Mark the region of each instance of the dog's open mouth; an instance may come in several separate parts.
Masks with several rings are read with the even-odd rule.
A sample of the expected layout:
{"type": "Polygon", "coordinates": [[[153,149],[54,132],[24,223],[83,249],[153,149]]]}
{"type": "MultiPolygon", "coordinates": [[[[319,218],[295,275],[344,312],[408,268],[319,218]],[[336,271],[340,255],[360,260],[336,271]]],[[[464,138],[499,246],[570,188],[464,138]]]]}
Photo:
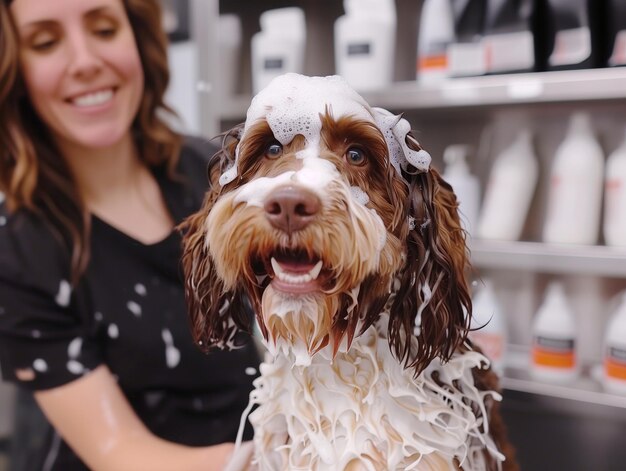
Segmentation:
{"type": "Polygon", "coordinates": [[[263,262],[264,269],[271,279],[271,283],[274,288],[279,291],[291,294],[305,294],[321,290],[320,274],[323,267],[323,261],[318,257],[312,256],[301,250],[277,250],[269,255],[268,259],[263,262]]]}

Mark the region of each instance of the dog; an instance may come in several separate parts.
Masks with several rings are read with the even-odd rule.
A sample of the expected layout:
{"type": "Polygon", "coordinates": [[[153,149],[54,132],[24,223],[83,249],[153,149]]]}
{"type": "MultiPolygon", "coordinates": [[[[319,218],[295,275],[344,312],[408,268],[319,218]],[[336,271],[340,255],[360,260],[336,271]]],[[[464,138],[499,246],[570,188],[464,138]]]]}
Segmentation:
{"type": "Polygon", "coordinates": [[[201,210],[183,222],[183,267],[193,335],[200,348],[237,348],[239,332],[252,330],[246,306],[251,303],[268,354],[251,393],[249,420],[254,427],[255,465],[262,471],[291,470],[517,470],[499,411],[498,379],[489,368],[489,361],[467,339],[471,316],[471,300],[466,277],[469,264],[464,232],[460,225],[455,194],[432,165],[430,155],[420,147],[407,120],[381,108],[372,107],[339,76],[311,77],[286,73],[253,98],[244,124],[224,134],[222,149],[209,164],[210,187],[201,210]]]}

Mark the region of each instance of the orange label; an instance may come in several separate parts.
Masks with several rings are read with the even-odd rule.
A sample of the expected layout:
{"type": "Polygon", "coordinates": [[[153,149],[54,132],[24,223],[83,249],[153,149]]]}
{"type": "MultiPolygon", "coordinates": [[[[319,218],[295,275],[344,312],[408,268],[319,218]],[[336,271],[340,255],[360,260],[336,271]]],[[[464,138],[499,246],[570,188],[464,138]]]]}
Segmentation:
{"type": "Polygon", "coordinates": [[[576,360],[575,351],[575,343],[573,339],[558,339],[540,336],[536,336],[533,343],[532,358],[534,364],[547,367],[567,369],[575,367],[576,360]]]}
{"type": "Polygon", "coordinates": [[[609,348],[607,350],[604,362],[605,371],[607,376],[621,380],[626,380],[626,350],[619,348],[609,348]]]}
{"type": "Polygon", "coordinates": [[[423,57],[418,60],[418,70],[422,70],[443,69],[447,68],[447,57],[444,53],[440,55],[436,55],[428,56],[423,57]]]}
{"type": "Polygon", "coordinates": [[[537,365],[555,368],[562,368],[567,369],[575,367],[575,356],[573,352],[561,353],[544,350],[537,348],[533,349],[533,362],[537,365]]]}

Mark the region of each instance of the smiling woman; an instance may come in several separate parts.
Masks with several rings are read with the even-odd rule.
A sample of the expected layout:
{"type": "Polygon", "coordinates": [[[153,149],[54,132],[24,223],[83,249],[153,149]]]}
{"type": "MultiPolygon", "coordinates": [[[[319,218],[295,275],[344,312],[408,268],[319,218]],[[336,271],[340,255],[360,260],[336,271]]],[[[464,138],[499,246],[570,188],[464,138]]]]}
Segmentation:
{"type": "Polygon", "coordinates": [[[180,269],[180,234],[174,227],[199,208],[206,189],[206,159],[214,148],[174,133],[159,116],[170,111],[162,99],[168,83],[166,44],[157,0],[0,0],[0,190],[5,195],[0,200],[0,364],[3,378],[31,391],[52,427],[43,444],[20,469],[73,470],[95,469],[218,470],[226,464],[260,360],[248,336],[238,339],[239,351],[202,354],[190,338],[180,269]]]}

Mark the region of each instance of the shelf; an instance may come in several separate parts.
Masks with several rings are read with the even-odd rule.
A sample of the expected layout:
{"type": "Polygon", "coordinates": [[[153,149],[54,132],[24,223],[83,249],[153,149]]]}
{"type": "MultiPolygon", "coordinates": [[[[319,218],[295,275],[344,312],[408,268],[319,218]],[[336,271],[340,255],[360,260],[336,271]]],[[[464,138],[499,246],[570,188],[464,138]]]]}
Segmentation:
{"type": "Polygon", "coordinates": [[[581,378],[568,385],[554,384],[542,382],[531,379],[526,371],[507,369],[505,376],[501,380],[502,386],[505,390],[509,390],[541,395],[562,399],[566,399],[590,404],[614,407],[626,409],[626,396],[620,396],[604,392],[599,384],[593,380],[588,378],[581,378]]]}
{"type": "Polygon", "coordinates": [[[601,375],[601,369],[600,364],[590,368],[584,368],[581,377],[570,383],[562,384],[556,384],[538,381],[530,377],[528,372],[529,358],[528,348],[521,348],[517,346],[510,345],[507,349],[507,366],[505,370],[505,374],[501,379],[502,389],[551,397],[559,399],[566,399],[595,405],[615,407],[626,410],[626,396],[611,394],[604,391],[598,379],[601,375]]]}
{"type": "MultiPolygon", "coordinates": [[[[422,85],[415,81],[398,82],[383,91],[363,93],[364,98],[372,105],[398,111],[447,108],[558,102],[580,102],[601,100],[626,99],[626,68],[607,68],[579,70],[486,76],[450,79],[439,85],[422,85]]],[[[242,95],[233,97],[223,97],[220,105],[222,120],[243,120],[250,101],[250,96],[242,95]]]]}
{"type": "Polygon", "coordinates": [[[626,248],[618,248],[603,246],[555,245],[532,242],[485,241],[474,238],[470,246],[472,263],[475,267],[491,269],[508,269],[532,271],[557,274],[580,274],[622,278],[626,278],[626,248]]]}

